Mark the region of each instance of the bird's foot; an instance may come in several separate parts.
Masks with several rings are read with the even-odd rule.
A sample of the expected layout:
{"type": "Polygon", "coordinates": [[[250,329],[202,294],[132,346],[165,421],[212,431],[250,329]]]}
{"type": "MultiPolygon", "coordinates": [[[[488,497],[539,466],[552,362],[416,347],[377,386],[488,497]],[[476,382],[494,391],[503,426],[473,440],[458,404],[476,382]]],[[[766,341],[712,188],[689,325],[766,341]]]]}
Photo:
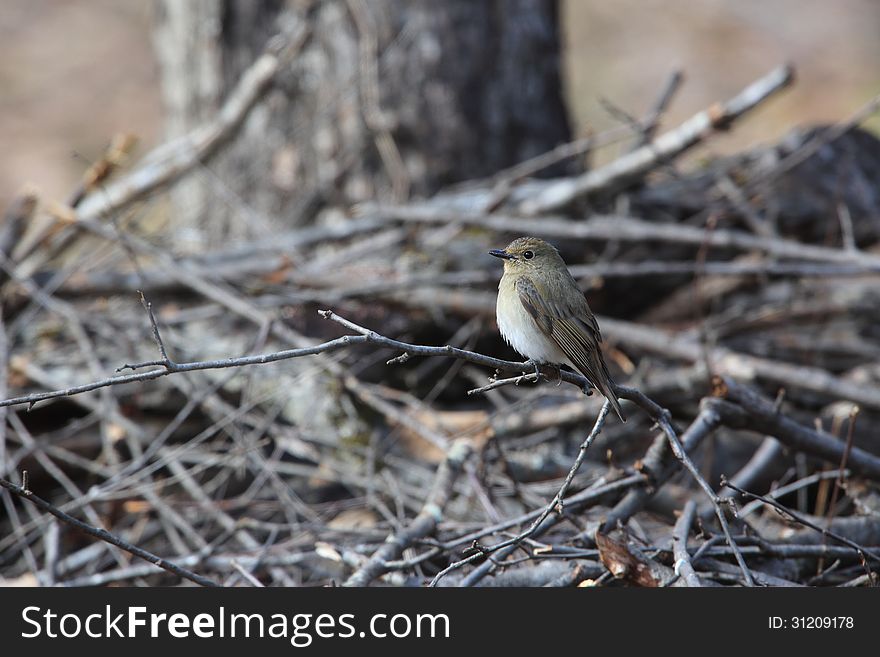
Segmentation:
{"type": "Polygon", "coordinates": [[[557,387],[561,385],[562,381],[561,370],[561,366],[557,364],[549,364],[548,367],[555,372],[555,381],[557,387]]]}
{"type": "Polygon", "coordinates": [[[522,380],[527,377],[529,378],[534,377],[534,382],[537,383],[540,381],[541,375],[540,363],[532,359],[529,359],[523,363],[524,366],[528,366],[523,370],[523,376],[519,379],[522,380]],[[533,372],[526,373],[526,369],[528,367],[533,367],[533,372]]]}

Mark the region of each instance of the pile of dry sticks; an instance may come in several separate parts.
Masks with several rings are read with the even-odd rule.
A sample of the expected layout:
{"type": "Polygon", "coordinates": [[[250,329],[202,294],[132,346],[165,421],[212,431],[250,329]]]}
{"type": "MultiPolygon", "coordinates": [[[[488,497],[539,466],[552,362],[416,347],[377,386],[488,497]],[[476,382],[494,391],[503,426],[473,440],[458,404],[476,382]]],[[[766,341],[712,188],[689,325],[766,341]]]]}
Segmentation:
{"type": "Polygon", "coordinates": [[[682,79],[675,74],[648,118],[628,120],[620,130],[579,140],[516,167],[420,201],[336,209],[310,227],[264,234],[218,251],[181,251],[154,221],[171,186],[201,169],[259,105],[283,63],[269,52],[250,69],[215,120],[124,170],[130,139],[120,137],[65,204],[53,204],[29,190],[8,208],[0,236],[2,307],[0,330],[0,581],[43,585],[172,584],[230,585],[553,586],[873,586],[880,571],[880,198],[870,183],[880,176],[880,142],[857,126],[877,109],[876,100],[842,123],[791,134],[776,145],[705,162],[681,158],[791,83],[792,71],[785,66],[664,133],[657,128],[682,79]],[[599,316],[606,352],[630,421],[620,423],[578,374],[536,374],[516,360],[493,326],[498,264],[485,251],[528,233],[556,242],[599,316]],[[564,180],[531,177],[554,163],[627,143],[609,163],[564,180]]]}

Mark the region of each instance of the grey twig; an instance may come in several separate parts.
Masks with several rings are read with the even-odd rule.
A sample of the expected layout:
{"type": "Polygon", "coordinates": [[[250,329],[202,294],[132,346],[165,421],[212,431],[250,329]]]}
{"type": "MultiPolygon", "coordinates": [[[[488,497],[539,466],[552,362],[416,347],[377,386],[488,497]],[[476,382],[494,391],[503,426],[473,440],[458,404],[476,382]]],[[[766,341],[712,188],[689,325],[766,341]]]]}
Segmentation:
{"type": "Polygon", "coordinates": [[[160,334],[157,322],[152,309],[152,303],[147,301],[142,290],[138,290],[141,303],[147,312],[149,317],[153,336],[162,357],[162,364],[169,365],[173,365],[167,354],[166,348],[160,334]]]}
{"type": "Polygon", "coordinates": [[[684,152],[717,131],[726,128],[736,119],[791,83],[794,78],[793,67],[784,66],[774,70],[745,89],[734,98],[723,104],[716,104],[692,117],[675,129],[661,135],[650,143],[615,160],[609,164],[574,178],[566,179],[550,184],[534,197],[523,202],[520,207],[521,212],[528,215],[535,215],[556,210],[581,197],[642,176],[656,166],[684,152]]]}
{"type": "Polygon", "coordinates": [[[606,399],[591,431],[582,443],[577,457],[563,483],[554,497],[526,530],[511,538],[489,546],[480,546],[475,543],[474,552],[460,561],[455,562],[436,575],[429,585],[434,587],[447,574],[471,562],[506,548],[515,548],[524,540],[534,535],[551,513],[555,511],[561,515],[563,508],[563,501],[574,476],[582,464],[588,449],[600,432],[604,424],[610,409],[610,403],[606,399]]]}
{"type": "MultiPolygon", "coordinates": [[[[105,387],[153,380],[175,373],[256,365],[332,351],[356,344],[363,344],[369,342],[364,336],[344,336],[333,340],[310,347],[286,350],[260,355],[204,361],[181,363],[167,363],[160,361],[153,361],[131,365],[127,364],[118,369],[135,369],[140,367],[161,365],[163,369],[133,374],[115,376],[68,388],[57,390],[34,393],[18,397],[0,400],[0,407],[28,404],[32,405],[41,401],[81,394],[105,387]]],[[[504,361],[497,361],[508,369],[515,369],[514,364],[504,361]]]]}
{"type": "Polygon", "coordinates": [[[493,380],[487,385],[467,391],[468,396],[473,395],[480,394],[508,385],[518,385],[524,382],[538,382],[540,378],[540,374],[533,372],[534,373],[524,374],[516,377],[512,377],[504,379],[497,379],[493,380]]]}
{"type": "Polygon", "coordinates": [[[684,73],[680,70],[674,70],[669,76],[662,91],[648,115],[642,121],[642,135],[636,143],[632,150],[649,143],[653,138],[662,117],[670,105],[675,95],[684,81],[684,73]]]}
{"type": "MultiPolygon", "coordinates": [[[[713,380],[713,393],[715,397],[704,400],[704,405],[711,405],[721,417],[724,425],[736,429],[746,429],[773,436],[786,446],[837,464],[842,462],[848,446],[827,433],[802,425],[778,411],[772,402],[751,389],[726,376],[715,376],[713,380]]],[[[849,449],[845,465],[849,471],[880,481],[880,457],[854,446],[849,449]]]]}
{"type": "Polygon", "coordinates": [[[442,518],[444,509],[452,493],[454,482],[472,452],[472,447],[469,441],[460,438],[452,444],[443,463],[437,471],[432,488],[421,510],[414,520],[404,528],[387,538],[385,543],[374,553],[366,563],[357,570],[345,581],[344,586],[352,587],[365,586],[389,570],[389,563],[399,559],[405,549],[412,546],[416,541],[433,533],[442,518]]]}
{"type": "Polygon", "coordinates": [[[693,568],[687,548],[687,541],[691,526],[695,517],[696,505],[693,500],[688,500],[685,505],[673,529],[673,554],[675,561],[674,567],[676,574],[681,575],[688,587],[701,587],[702,585],[699,578],[693,568]]]}
{"type": "Polygon", "coordinates": [[[863,560],[867,557],[880,563],[880,553],[862,546],[855,542],[828,529],[817,525],[802,515],[784,506],[774,499],[746,491],[723,479],[722,485],[729,487],[742,495],[759,501],[775,509],[785,516],[789,517],[799,523],[845,545],[858,551],[863,560]]]}
{"type": "Polygon", "coordinates": [[[77,519],[62,511],[24,487],[16,485],[6,479],[0,478],[0,486],[24,499],[29,501],[42,510],[46,511],[60,520],[82,531],[103,541],[116,546],[169,572],[203,586],[218,587],[217,583],[212,580],[192,572],[132,544],[118,537],[104,529],[92,526],[77,519]]]}
{"type": "Polygon", "coordinates": [[[743,556],[731,534],[724,511],[721,506],[722,501],[701,475],[677,437],[675,430],[666,418],[662,418],[658,423],[666,435],[675,456],[682,463],[705,493],[712,503],[718,521],[739,566],[747,586],[754,586],[754,580],[746,564],[743,556]]]}

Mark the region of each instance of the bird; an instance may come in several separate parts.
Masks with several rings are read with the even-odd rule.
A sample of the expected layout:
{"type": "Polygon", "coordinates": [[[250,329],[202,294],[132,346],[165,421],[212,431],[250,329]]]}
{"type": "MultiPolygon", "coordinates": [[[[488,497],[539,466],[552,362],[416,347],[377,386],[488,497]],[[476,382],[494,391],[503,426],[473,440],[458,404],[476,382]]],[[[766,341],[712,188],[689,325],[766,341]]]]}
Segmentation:
{"type": "Polygon", "coordinates": [[[537,237],[520,237],[511,242],[505,249],[492,249],[489,254],[504,260],[504,271],[498,287],[496,318],[500,332],[505,341],[537,367],[538,364],[568,365],[585,376],[608,400],[621,421],[625,421],[608,369],[601,352],[602,337],[598,323],[583,294],[558,251],[553,245],[537,237]]]}

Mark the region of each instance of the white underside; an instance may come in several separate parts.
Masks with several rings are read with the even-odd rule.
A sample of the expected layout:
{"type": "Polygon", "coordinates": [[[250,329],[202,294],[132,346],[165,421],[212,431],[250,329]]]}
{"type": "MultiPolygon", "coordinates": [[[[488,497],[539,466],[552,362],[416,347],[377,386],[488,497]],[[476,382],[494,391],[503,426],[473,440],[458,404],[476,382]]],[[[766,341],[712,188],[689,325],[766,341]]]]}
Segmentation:
{"type": "Polygon", "coordinates": [[[531,316],[519,300],[517,294],[511,296],[500,295],[496,307],[496,318],[501,335],[517,352],[526,358],[541,363],[564,364],[570,365],[568,358],[556,344],[542,333],[531,316]],[[502,296],[507,298],[508,302],[501,302],[502,296]]]}

